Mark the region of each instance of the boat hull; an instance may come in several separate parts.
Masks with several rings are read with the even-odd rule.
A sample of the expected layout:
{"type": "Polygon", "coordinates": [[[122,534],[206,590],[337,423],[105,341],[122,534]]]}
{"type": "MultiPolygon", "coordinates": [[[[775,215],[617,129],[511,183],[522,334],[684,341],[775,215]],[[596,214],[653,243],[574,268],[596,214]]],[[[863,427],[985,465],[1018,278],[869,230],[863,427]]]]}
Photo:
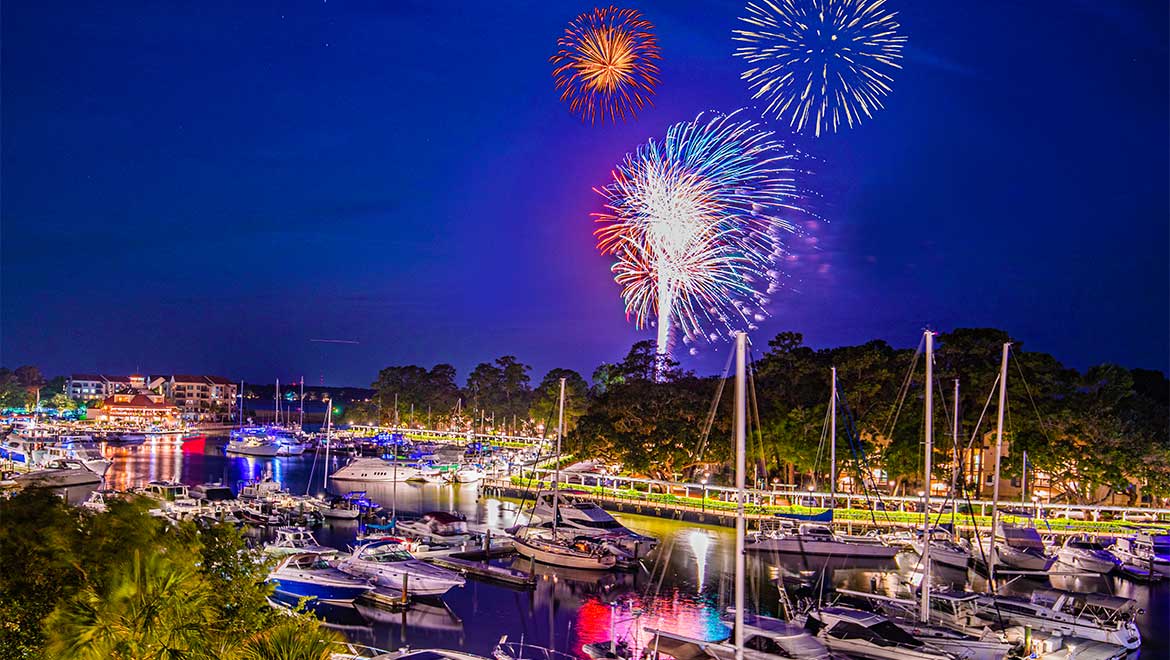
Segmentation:
{"type": "Polygon", "coordinates": [[[250,456],[259,457],[277,457],[280,448],[276,446],[233,446],[229,443],[225,448],[225,453],[229,454],[250,456]]]}
{"type": "Polygon", "coordinates": [[[598,556],[554,551],[539,545],[517,538],[514,542],[514,547],[519,554],[532,560],[541,563],[555,566],[591,570],[610,570],[616,565],[616,559],[611,555],[598,556]]]}
{"type": "Polygon", "coordinates": [[[292,597],[296,599],[305,598],[334,602],[350,602],[373,589],[371,585],[352,585],[328,583],[321,583],[316,581],[274,577],[270,580],[274,585],[276,593],[292,597]]]}
{"type": "Polygon", "coordinates": [[[784,537],[782,538],[765,538],[747,545],[745,550],[757,552],[768,552],[783,554],[891,559],[897,554],[898,548],[884,545],[844,543],[833,541],[807,540],[796,537],[784,537]]]}

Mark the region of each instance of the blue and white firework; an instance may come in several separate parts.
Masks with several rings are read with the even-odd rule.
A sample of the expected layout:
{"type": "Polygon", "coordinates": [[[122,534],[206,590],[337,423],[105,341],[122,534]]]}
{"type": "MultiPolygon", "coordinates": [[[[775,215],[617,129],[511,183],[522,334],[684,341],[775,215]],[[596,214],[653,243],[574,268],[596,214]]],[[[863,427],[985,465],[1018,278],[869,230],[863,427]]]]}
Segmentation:
{"type": "Polygon", "coordinates": [[[734,40],[745,44],[734,52],[753,66],[742,73],[755,99],[765,102],[764,114],[787,120],[796,132],[834,133],[843,125],[853,127],[882,107],[882,98],[890,93],[894,70],[899,69],[906,37],[898,34],[897,13],[885,9],[885,0],[763,0],[746,5],[747,16],[739,18],[751,28],[734,31],[734,40]]]}

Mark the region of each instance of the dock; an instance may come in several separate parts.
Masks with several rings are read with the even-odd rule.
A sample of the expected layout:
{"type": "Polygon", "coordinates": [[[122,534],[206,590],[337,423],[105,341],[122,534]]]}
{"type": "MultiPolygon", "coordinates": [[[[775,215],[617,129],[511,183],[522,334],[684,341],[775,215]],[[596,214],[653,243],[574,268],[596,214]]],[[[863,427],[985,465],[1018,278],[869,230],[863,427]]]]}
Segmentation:
{"type": "Polygon", "coordinates": [[[426,561],[440,567],[456,571],[471,577],[519,588],[531,589],[535,587],[536,580],[534,574],[507,567],[497,566],[459,556],[427,557],[426,561]]]}

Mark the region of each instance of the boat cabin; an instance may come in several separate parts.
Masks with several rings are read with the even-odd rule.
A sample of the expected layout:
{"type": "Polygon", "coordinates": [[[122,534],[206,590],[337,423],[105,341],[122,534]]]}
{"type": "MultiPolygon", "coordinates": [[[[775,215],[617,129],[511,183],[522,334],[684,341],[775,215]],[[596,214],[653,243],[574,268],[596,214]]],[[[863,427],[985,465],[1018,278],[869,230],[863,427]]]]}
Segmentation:
{"type": "Polygon", "coordinates": [[[448,512],[431,512],[426,514],[422,518],[422,522],[426,524],[431,533],[436,536],[464,536],[469,534],[466,520],[462,517],[448,512]]]}
{"type": "Polygon", "coordinates": [[[180,499],[187,499],[189,496],[188,488],[184,485],[176,482],[160,481],[150,481],[143,489],[143,494],[162,501],[171,502],[180,499]]]}

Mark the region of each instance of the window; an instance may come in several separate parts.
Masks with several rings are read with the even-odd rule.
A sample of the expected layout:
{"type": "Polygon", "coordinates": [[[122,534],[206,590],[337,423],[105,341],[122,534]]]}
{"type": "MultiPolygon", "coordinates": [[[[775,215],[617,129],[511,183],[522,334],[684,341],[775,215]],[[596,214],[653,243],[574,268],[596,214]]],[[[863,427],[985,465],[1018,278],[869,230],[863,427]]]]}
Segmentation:
{"type": "Polygon", "coordinates": [[[757,635],[748,639],[744,644],[746,648],[766,653],[783,657],[790,657],[783,648],[773,640],[763,635],[757,635]]]}

